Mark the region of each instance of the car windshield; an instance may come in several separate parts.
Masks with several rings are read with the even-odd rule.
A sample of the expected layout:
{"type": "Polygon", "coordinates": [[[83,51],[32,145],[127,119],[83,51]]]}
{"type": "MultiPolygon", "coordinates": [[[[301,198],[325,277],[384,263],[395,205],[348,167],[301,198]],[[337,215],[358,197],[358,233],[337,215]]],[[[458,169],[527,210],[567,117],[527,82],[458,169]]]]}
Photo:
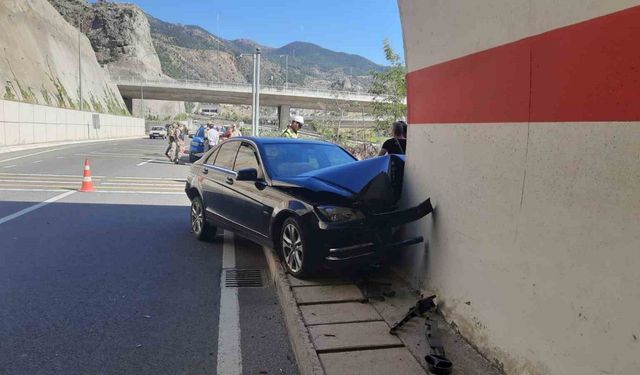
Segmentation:
{"type": "Polygon", "coordinates": [[[331,144],[288,143],[272,143],[263,145],[265,162],[273,178],[291,177],[315,170],[349,163],[357,161],[351,155],[338,146],[331,144]]]}
{"type": "Polygon", "coordinates": [[[155,131],[160,130],[164,130],[164,128],[162,127],[153,127],[152,130],[157,130],[155,131]]]}

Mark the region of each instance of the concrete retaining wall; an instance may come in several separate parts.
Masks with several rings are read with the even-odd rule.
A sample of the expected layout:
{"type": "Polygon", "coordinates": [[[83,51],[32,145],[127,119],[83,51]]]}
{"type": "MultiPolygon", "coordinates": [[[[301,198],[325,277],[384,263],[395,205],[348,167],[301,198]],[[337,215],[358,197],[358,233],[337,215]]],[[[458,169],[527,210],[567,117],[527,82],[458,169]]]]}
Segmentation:
{"type": "Polygon", "coordinates": [[[144,120],[139,118],[93,113],[4,100],[0,100],[0,146],[10,146],[26,144],[53,142],[140,136],[144,136],[145,132],[144,120]],[[99,128],[94,128],[94,114],[98,118],[99,128]]]}
{"type": "Polygon", "coordinates": [[[409,139],[406,172],[406,204],[413,204],[430,195],[437,204],[435,215],[407,229],[428,239],[426,246],[410,248],[398,268],[419,289],[436,292],[443,312],[478,349],[510,374],[640,375],[640,155],[640,132],[639,81],[640,1],[543,0],[490,0],[479,2],[463,0],[400,0],[408,68],[409,139]]]}

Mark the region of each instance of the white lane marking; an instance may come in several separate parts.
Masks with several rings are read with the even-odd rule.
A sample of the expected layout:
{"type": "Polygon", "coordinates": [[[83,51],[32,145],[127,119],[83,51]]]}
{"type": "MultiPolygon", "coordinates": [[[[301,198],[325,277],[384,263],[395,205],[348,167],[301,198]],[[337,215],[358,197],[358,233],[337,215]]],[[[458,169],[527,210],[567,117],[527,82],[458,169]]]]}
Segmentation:
{"type": "Polygon", "coordinates": [[[145,161],[137,164],[136,166],[141,166],[146,164],[154,160],[152,159],[145,161]]]}
{"type": "Polygon", "coordinates": [[[138,157],[148,156],[148,154],[143,154],[123,153],[118,153],[98,152],[91,152],[92,155],[96,155],[113,156],[140,156],[138,157]]]}
{"type": "MultiPolygon", "coordinates": [[[[41,177],[39,176],[52,177],[74,177],[78,178],[83,176],[78,174],[76,175],[54,174],[31,174],[11,173],[0,173],[0,176],[34,176],[41,177]]],[[[103,176],[93,175],[94,178],[98,177],[102,178],[107,176],[103,176]]]]}
{"type": "Polygon", "coordinates": [[[64,184],[77,183],[82,181],[81,177],[76,179],[76,180],[63,181],[47,180],[38,180],[16,179],[0,179],[0,183],[13,183],[17,184],[26,183],[36,183],[57,184],[64,184]]]}
{"type": "Polygon", "coordinates": [[[127,159],[137,158],[148,157],[148,155],[127,156],[125,155],[111,155],[91,154],[74,154],[74,156],[80,156],[86,158],[129,158],[127,159]]]}
{"type": "Polygon", "coordinates": [[[57,151],[69,148],[71,147],[63,147],[61,148],[54,149],[42,151],[30,154],[24,155],[19,156],[7,159],[1,160],[0,159],[0,163],[3,163],[9,161],[15,160],[32,156],[39,155],[45,153],[57,151]]]}
{"type": "MultiPolygon", "coordinates": [[[[181,192],[165,191],[167,192],[159,191],[135,191],[113,190],[106,191],[104,190],[99,190],[91,194],[109,193],[124,194],[147,194],[170,195],[185,195],[185,192],[181,192]]],[[[19,188],[4,188],[0,187],[0,191],[14,191],[37,192],[68,192],[68,189],[39,189],[35,188],[31,189],[19,188]]]]}
{"type": "Polygon", "coordinates": [[[160,191],[135,191],[113,190],[99,190],[94,193],[94,194],[107,193],[130,194],[148,194],[169,195],[184,195],[186,196],[184,192],[160,191]]]}
{"type": "Polygon", "coordinates": [[[1,167],[4,169],[15,167],[17,165],[10,165],[6,166],[1,167]]]}
{"type": "Polygon", "coordinates": [[[76,191],[68,191],[66,192],[48,199],[42,202],[24,209],[19,211],[15,213],[4,217],[0,219],[0,224],[3,224],[9,221],[36,210],[66,197],[72,194],[76,193],[76,191]]]}
{"type": "MultiPolygon", "coordinates": [[[[142,182],[147,180],[156,181],[164,180],[172,182],[186,182],[186,179],[182,177],[144,177],[126,176],[122,176],[108,177],[104,175],[92,175],[93,178],[109,178],[109,180],[127,180],[138,181],[142,182]]],[[[79,178],[83,176],[80,174],[75,175],[61,174],[37,174],[15,173],[0,173],[0,177],[7,177],[11,176],[11,178],[30,177],[30,176],[37,177],[59,177],[63,178],[70,177],[79,178]]]]}
{"type": "Polygon", "coordinates": [[[138,181],[134,182],[126,181],[114,181],[109,179],[107,180],[112,182],[102,182],[102,185],[112,185],[135,186],[148,186],[161,187],[168,188],[166,187],[177,188],[183,188],[185,183],[167,181],[167,182],[160,181],[146,182],[138,181]]]}
{"type": "Polygon", "coordinates": [[[130,176],[128,177],[110,177],[110,179],[118,179],[145,180],[169,180],[173,181],[186,182],[186,179],[178,177],[138,177],[130,176]]]}
{"type": "Polygon", "coordinates": [[[36,161],[31,162],[33,163],[39,163],[43,161],[44,160],[38,160],[36,161]]]}
{"type": "Polygon", "coordinates": [[[0,191],[16,191],[37,192],[66,192],[70,190],[66,189],[34,189],[14,188],[0,188],[0,191]]]}
{"type": "Polygon", "coordinates": [[[221,291],[220,298],[220,307],[218,336],[217,374],[242,375],[242,364],[240,338],[239,305],[237,288],[226,288],[224,285],[224,269],[235,267],[235,250],[233,233],[224,230],[224,235],[222,265],[222,270],[220,284],[221,291]]]}

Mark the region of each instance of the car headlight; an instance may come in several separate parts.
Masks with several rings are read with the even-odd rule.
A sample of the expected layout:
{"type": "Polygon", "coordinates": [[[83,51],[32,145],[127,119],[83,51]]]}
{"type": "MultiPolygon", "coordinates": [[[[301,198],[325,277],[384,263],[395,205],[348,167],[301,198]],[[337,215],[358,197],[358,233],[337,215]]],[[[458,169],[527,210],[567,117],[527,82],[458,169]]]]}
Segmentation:
{"type": "Polygon", "coordinates": [[[320,214],[328,221],[333,222],[342,222],[358,220],[364,218],[364,215],[358,210],[346,207],[334,206],[318,206],[317,209],[320,214]]]}

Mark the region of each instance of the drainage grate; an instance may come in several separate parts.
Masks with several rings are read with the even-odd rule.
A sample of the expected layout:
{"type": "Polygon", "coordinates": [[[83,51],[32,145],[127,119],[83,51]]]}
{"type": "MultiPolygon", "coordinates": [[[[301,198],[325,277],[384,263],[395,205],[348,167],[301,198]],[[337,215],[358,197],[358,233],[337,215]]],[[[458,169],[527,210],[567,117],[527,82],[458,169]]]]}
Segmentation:
{"type": "Polygon", "coordinates": [[[250,288],[259,288],[264,286],[263,273],[261,270],[251,269],[225,269],[225,287],[250,288]]]}

